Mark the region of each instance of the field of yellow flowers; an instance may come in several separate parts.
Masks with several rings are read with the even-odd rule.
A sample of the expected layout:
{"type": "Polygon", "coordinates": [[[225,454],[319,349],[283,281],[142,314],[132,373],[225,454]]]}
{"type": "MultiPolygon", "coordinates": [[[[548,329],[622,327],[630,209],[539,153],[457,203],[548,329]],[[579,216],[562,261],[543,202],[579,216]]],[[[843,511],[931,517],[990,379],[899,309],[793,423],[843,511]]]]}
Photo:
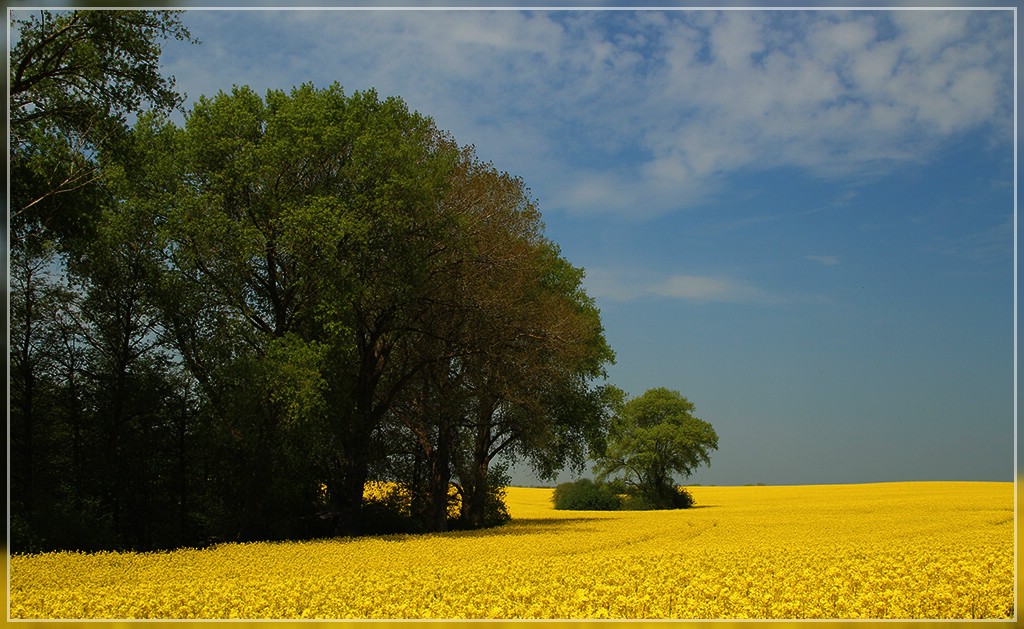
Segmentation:
{"type": "Polygon", "coordinates": [[[140,554],[126,553],[14,555],[9,561],[11,618],[703,618],[1014,618],[1014,484],[941,482],[769,487],[692,487],[696,509],[654,512],[569,512],[552,510],[549,489],[510,488],[507,499],[514,522],[488,531],[287,543],[223,544],[209,549],[140,554]]]}

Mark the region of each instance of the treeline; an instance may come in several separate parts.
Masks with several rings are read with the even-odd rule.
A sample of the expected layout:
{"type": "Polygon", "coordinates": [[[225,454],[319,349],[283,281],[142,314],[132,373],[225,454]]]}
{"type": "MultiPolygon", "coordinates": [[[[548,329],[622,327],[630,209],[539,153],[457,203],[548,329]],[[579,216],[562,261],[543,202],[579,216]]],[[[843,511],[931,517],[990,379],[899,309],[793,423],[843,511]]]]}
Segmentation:
{"type": "Polygon", "coordinates": [[[582,288],[583,271],[569,264],[543,232],[540,213],[520,179],[498,170],[396,98],[308,85],[260,96],[244,86],[198,100],[178,126],[168,116],[182,101],[158,66],[161,38],[191,38],[174,12],[76,11],[15,21],[20,36],[10,60],[10,523],[12,550],[173,547],[217,540],[278,539],[366,532],[360,508],[368,480],[398,481],[412,493],[408,516],[421,530],[487,526],[507,517],[498,499],[506,478],[500,461],[525,460],[543,477],[552,478],[566,464],[578,469],[603,442],[617,390],[600,384],[613,355],[605,340],[598,311],[582,288]]]}

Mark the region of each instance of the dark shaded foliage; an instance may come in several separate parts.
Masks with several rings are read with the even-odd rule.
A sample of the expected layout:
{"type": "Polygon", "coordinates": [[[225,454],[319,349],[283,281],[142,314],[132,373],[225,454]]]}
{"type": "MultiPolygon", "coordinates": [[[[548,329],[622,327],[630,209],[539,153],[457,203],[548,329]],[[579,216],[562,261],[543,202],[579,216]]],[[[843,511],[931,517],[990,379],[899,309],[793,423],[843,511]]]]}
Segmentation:
{"type": "Polygon", "coordinates": [[[691,508],[694,504],[692,494],[684,487],[674,487],[663,495],[651,496],[633,486],[628,485],[619,479],[608,482],[582,478],[578,480],[559,484],[555,489],[552,498],[555,510],[654,510],[691,508]]]}
{"type": "Polygon", "coordinates": [[[504,502],[508,460],[526,460],[548,477],[567,463],[577,467],[603,445],[613,387],[594,387],[612,356],[593,300],[582,290],[583,271],[570,265],[544,235],[539,213],[522,181],[485,163],[399,99],[306,85],[261,96],[244,86],[198,101],[180,128],[166,114],[183,101],[159,70],[160,39],[190,39],[174,11],[43,11],[15,24],[22,36],[11,57],[11,179],[10,538],[13,551],[170,548],[233,541],[446,530],[500,525],[510,518],[504,502]],[[364,503],[363,488],[368,480],[395,481],[404,491],[364,503]],[[449,487],[458,489],[460,512],[451,518],[449,487]]]}
{"type": "Polygon", "coordinates": [[[596,483],[587,477],[574,481],[560,484],[555,488],[552,499],[555,509],[564,510],[617,510],[621,508],[622,502],[619,496],[606,483],[596,483]]]}

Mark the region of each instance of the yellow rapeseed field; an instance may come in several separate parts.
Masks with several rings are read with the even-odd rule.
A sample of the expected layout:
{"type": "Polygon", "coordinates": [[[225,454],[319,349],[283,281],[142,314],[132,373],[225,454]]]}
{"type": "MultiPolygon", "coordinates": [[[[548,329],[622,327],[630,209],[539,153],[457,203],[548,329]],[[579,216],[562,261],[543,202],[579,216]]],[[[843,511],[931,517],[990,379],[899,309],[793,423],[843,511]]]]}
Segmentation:
{"type": "Polygon", "coordinates": [[[137,554],[125,553],[16,555],[10,558],[10,615],[14,618],[705,618],[1014,618],[1015,613],[1013,484],[940,482],[776,487],[692,487],[696,509],[655,512],[562,512],[551,509],[549,489],[510,488],[507,501],[514,520],[510,525],[484,531],[288,543],[223,544],[209,549],[137,554]]]}

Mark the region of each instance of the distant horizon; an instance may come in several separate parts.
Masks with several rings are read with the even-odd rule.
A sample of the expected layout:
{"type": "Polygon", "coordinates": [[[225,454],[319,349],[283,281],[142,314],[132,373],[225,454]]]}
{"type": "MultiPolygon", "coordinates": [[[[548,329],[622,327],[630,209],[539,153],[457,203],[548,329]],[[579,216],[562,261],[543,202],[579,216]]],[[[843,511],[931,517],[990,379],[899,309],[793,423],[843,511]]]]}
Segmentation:
{"type": "MultiPolygon", "coordinates": [[[[944,479],[918,480],[901,480],[879,481],[817,483],[743,483],[739,484],[725,483],[677,483],[677,487],[789,487],[812,486],[853,485],[920,483],[1011,483],[1015,484],[1020,477],[1013,480],[966,480],[944,479]]],[[[555,489],[557,485],[531,485],[511,484],[507,487],[531,489],[555,489]]]]}

